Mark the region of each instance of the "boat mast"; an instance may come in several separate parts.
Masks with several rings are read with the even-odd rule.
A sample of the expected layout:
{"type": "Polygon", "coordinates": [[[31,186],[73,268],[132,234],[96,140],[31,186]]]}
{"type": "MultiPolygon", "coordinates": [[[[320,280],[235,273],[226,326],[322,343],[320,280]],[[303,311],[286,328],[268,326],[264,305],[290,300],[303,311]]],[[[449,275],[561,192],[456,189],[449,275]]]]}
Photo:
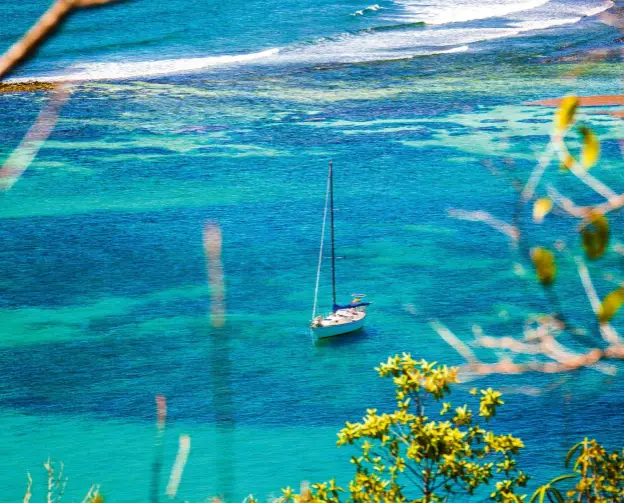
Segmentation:
{"type": "Polygon", "coordinates": [[[333,161],[330,160],[329,169],[330,197],[330,216],[331,238],[331,246],[332,268],[332,294],[333,298],[332,307],[332,313],[335,309],[336,303],[336,291],[335,268],[335,255],[334,232],[334,215],[333,192],[333,161]]]}

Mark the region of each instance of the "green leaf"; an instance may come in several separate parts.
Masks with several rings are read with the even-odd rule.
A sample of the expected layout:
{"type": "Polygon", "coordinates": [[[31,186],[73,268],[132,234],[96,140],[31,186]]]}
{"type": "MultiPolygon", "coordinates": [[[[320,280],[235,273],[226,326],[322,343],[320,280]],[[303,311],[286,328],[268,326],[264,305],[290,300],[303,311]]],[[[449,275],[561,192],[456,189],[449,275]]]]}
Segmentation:
{"type": "Polygon", "coordinates": [[[576,161],[574,157],[569,153],[566,153],[563,160],[561,164],[561,169],[565,171],[571,169],[574,165],[576,161]]]}
{"type": "Polygon", "coordinates": [[[575,116],[579,103],[577,96],[567,96],[561,100],[559,107],[556,112],[555,117],[555,128],[558,133],[562,132],[568,128],[574,121],[575,116]]]}
{"type": "Polygon", "coordinates": [[[579,448],[583,445],[584,441],[581,441],[574,445],[568,452],[565,458],[564,465],[567,469],[569,466],[569,464],[572,457],[579,448]]]}
{"type": "Polygon", "coordinates": [[[559,482],[563,480],[567,480],[568,479],[577,477],[577,474],[567,474],[555,478],[550,481],[549,484],[549,485],[553,486],[552,485],[559,482]]]}
{"type": "Polygon", "coordinates": [[[553,206],[553,201],[549,197],[545,197],[539,199],[535,201],[533,209],[533,218],[535,223],[542,223],[544,218],[551,210],[553,206]]]}
{"type": "Polygon", "coordinates": [[[564,499],[562,494],[561,493],[557,488],[551,487],[550,490],[550,494],[552,494],[554,496],[558,503],[565,503],[565,499],[564,499]]]}
{"type": "Polygon", "coordinates": [[[544,495],[546,489],[547,489],[548,485],[544,486],[542,486],[535,491],[535,492],[529,501],[529,503],[534,503],[537,498],[539,497],[539,503],[543,503],[544,495]]]}
{"type": "Polygon", "coordinates": [[[581,232],[582,241],[587,257],[593,260],[598,258],[605,253],[609,240],[610,233],[608,221],[604,215],[600,214],[594,214],[589,216],[581,232]]]}
{"type": "Polygon", "coordinates": [[[600,144],[595,134],[588,128],[584,126],[579,127],[579,131],[582,135],[583,143],[581,154],[581,162],[585,169],[589,169],[597,163],[600,155],[600,144]]]}
{"type": "Polygon", "coordinates": [[[532,249],[531,250],[531,257],[536,269],[537,275],[540,282],[545,285],[550,285],[554,280],[556,273],[556,266],[553,253],[545,248],[537,247],[532,249]]]}
{"type": "Polygon", "coordinates": [[[598,312],[598,319],[600,323],[606,323],[616,314],[624,302],[624,287],[621,287],[609,293],[603,300],[598,312]]]}

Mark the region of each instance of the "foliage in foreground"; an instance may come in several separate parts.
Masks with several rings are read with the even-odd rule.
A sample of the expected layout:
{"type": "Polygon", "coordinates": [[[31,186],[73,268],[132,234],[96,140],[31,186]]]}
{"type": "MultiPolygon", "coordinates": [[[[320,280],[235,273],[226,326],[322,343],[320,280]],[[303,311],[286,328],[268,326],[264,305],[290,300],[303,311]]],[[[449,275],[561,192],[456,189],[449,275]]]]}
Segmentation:
{"type": "MultiPolygon", "coordinates": [[[[407,353],[391,357],[376,369],[381,377],[391,378],[395,386],[396,410],[391,413],[381,413],[370,408],[360,422],[347,424],[338,434],[338,446],[355,446],[361,451],[350,459],[356,470],[346,489],[337,485],[334,479],[303,488],[299,495],[291,488],[282,489],[283,496],[273,503],[447,503],[451,501],[468,501],[472,495],[481,497],[488,492],[490,501],[501,503],[624,503],[624,450],[610,453],[594,440],[585,439],[572,447],[565,459],[565,467],[572,472],[557,477],[537,489],[530,499],[523,492],[529,477],[518,468],[515,458],[524,446],[521,440],[509,434],[498,434],[484,428],[479,422],[489,422],[503,403],[500,393],[491,389],[469,392],[479,396],[479,410],[474,412],[465,405],[454,407],[444,399],[450,394],[452,385],[458,382],[458,369],[424,361],[416,361],[407,353]],[[425,416],[425,405],[429,413],[439,414],[441,418],[425,416]]],[[[60,503],[67,479],[63,474],[63,464],[58,468],[50,460],[44,465],[48,473],[47,503],[60,503]]],[[[98,486],[93,485],[82,503],[102,503],[103,499],[98,486]]],[[[29,483],[23,503],[30,503],[32,480],[28,474],[29,483]]],[[[159,432],[164,428],[164,414],[161,410],[159,417],[159,432]]],[[[249,496],[244,503],[259,503],[249,496]]],[[[212,502],[221,503],[216,497],[212,502]]]]}
{"type": "MultiPolygon", "coordinates": [[[[49,459],[43,465],[47,473],[47,488],[45,502],[50,503],[60,503],[63,498],[67,482],[67,478],[64,474],[64,466],[63,462],[57,463],[49,459]]],[[[104,499],[99,490],[99,485],[92,485],[81,503],[103,503],[104,499]]],[[[32,496],[32,477],[27,472],[28,483],[26,491],[24,496],[23,503],[29,503],[32,496]]]]}
{"type": "Polygon", "coordinates": [[[595,441],[586,439],[576,444],[568,453],[565,459],[565,468],[572,468],[573,473],[557,477],[536,491],[529,503],[537,502],[542,503],[546,500],[550,502],[565,503],[580,502],[599,503],[624,502],[624,450],[608,453],[606,449],[595,441]],[[570,481],[574,480],[575,484],[573,488],[567,491],[560,489],[560,483],[566,480],[570,481]]]}
{"type": "Polygon", "coordinates": [[[285,502],[339,503],[343,492],[347,493],[345,502],[363,503],[392,502],[434,503],[450,501],[451,497],[461,494],[473,495],[480,487],[495,483],[489,499],[498,502],[521,502],[526,496],[517,494],[518,488],[525,486],[528,479],[524,473],[517,469],[515,457],[524,446],[520,439],[507,434],[498,435],[482,427],[475,416],[480,416],[486,422],[495,416],[497,408],[502,405],[501,394],[490,389],[480,391],[480,408],[476,414],[465,405],[455,408],[448,402],[442,402],[450,393],[452,384],[458,383],[457,369],[426,362],[413,360],[409,354],[391,357],[377,369],[381,377],[392,378],[395,387],[397,408],[393,413],[380,414],[374,409],[369,409],[361,422],[346,425],[339,433],[338,446],[355,445],[360,449],[360,455],[351,458],[357,470],[346,491],[336,486],[334,481],[312,485],[312,491],[296,496],[291,488],[283,489],[285,502]],[[425,405],[431,403],[427,410],[439,412],[443,419],[436,419],[425,416],[425,405]]]}
{"type": "MultiPolygon", "coordinates": [[[[346,425],[339,433],[338,446],[353,445],[360,449],[360,454],[351,459],[356,471],[346,490],[336,485],[335,480],[313,485],[297,494],[290,488],[283,489],[280,503],[444,503],[454,500],[464,501],[489,486],[489,500],[504,503],[545,503],[607,503],[624,502],[624,450],[610,453],[594,440],[583,439],[568,452],[564,465],[573,472],[557,477],[537,489],[530,499],[517,491],[526,486],[529,477],[516,466],[516,456],[524,446],[521,440],[508,434],[496,434],[479,425],[472,410],[466,405],[454,408],[450,403],[442,401],[450,394],[452,384],[457,383],[457,369],[423,361],[414,361],[409,354],[391,357],[377,369],[381,377],[391,377],[395,386],[397,409],[391,414],[380,414],[374,409],[369,409],[361,422],[346,425]],[[446,419],[439,420],[425,415],[425,404],[428,410],[432,408],[446,419]]],[[[487,422],[495,416],[498,407],[503,404],[500,393],[489,389],[478,392],[474,388],[470,393],[481,395],[478,416],[487,422]]],[[[255,503],[252,497],[247,503],[255,503]]]]}

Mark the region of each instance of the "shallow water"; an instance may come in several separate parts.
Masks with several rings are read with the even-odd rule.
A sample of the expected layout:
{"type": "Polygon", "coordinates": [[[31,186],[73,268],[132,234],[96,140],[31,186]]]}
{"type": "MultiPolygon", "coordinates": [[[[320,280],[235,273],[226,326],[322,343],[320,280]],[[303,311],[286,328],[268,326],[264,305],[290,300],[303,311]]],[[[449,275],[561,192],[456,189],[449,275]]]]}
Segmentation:
{"type": "MultiPolygon", "coordinates": [[[[165,8],[140,0],[76,14],[53,42],[15,77],[80,77],[52,135],[21,179],[0,198],[0,253],[4,266],[0,281],[0,482],[6,502],[23,496],[28,469],[43,493],[43,462],[49,455],[66,463],[68,499],[79,499],[95,481],[112,501],[146,501],[154,463],[154,395],[166,395],[168,408],[162,488],[174,459],[179,432],[191,435],[192,449],[180,490],[181,500],[200,501],[217,493],[238,501],[251,492],[264,499],[284,486],[336,476],[343,481],[351,472],[348,449],[335,449],[335,433],[346,420],[356,420],[368,406],[391,407],[393,391],[371,369],[397,350],[457,365],[462,360],[427,324],[438,317],[466,341],[475,322],[491,335],[518,334],[527,315],[552,311],[525,261],[503,236],[480,224],[447,218],[448,208],[482,209],[510,221],[516,199],[505,178],[492,176],[482,161],[512,159],[518,175],[525,179],[548,142],[552,110],[522,103],[572,92],[606,94],[619,92],[619,67],[609,63],[576,81],[562,78],[566,65],[540,65],[540,59],[607,44],[619,34],[585,15],[605,2],[504,2],[492,13],[465,1],[452,11],[443,5],[430,9],[405,1],[378,3],[379,9],[356,1],[270,4],[261,1],[198,5],[192,13],[184,2],[168,2],[165,8]],[[363,290],[373,302],[366,330],[313,346],[307,330],[313,295],[328,159],[335,164],[337,275],[340,298],[363,290]],[[213,330],[201,232],[206,222],[217,222],[222,230],[227,315],[225,329],[213,330]],[[279,50],[253,60],[245,55],[279,50]]],[[[520,460],[539,482],[560,470],[563,453],[582,435],[596,436],[615,448],[624,441],[618,414],[624,400],[619,378],[588,370],[565,376],[503,376],[478,382],[504,389],[508,404],[496,426],[521,436],[528,447],[520,460]]],[[[0,151],[5,158],[29,128],[47,96],[0,95],[0,151]]],[[[603,157],[595,175],[617,187],[620,122],[605,115],[586,117],[603,140],[603,157]]],[[[558,289],[576,320],[591,327],[591,314],[568,262],[558,289]]],[[[0,7],[15,22],[0,31],[3,47],[36,16],[45,2],[32,2],[21,11],[0,7]]],[[[325,268],[320,296],[323,310],[330,307],[329,274],[325,268]]],[[[565,181],[564,186],[582,203],[582,190],[565,181]]],[[[546,235],[536,229],[530,238],[539,243],[546,235]]],[[[563,220],[554,214],[551,224],[559,229],[563,220]]],[[[462,386],[455,400],[466,400],[462,386]]]]}

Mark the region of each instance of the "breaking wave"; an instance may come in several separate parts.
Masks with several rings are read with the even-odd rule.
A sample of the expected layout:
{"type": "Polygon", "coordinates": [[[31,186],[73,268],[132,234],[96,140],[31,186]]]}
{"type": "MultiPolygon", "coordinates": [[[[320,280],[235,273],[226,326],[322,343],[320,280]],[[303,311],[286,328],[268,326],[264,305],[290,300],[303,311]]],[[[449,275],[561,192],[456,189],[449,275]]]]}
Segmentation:
{"type": "Polygon", "coordinates": [[[375,5],[369,6],[363,9],[355,11],[355,12],[350,15],[352,16],[363,16],[370,12],[374,12],[382,9],[381,5],[376,4],[375,5]]]}
{"type": "Polygon", "coordinates": [[[402,12],[393,18],[410,19],[414,21],[422,21],[430,25],[439,25],[502,17],[515,13],[532,10],[547,4],[550,0],[530,0],[520,1],[466,0],[453,2],[449,5],[424,4],[420,1],[408,0],[396,0],[397,5],[402,7],[402,12]]]}
{"type": "Polygon", "coordinates": [[[90,63],[72,67],[62,74],[16,79],[12,81],[36,80],[44,82],[69,81],[118,80],[137,78],[145,78],[202,71],[238,65],[321,65],[361,63],[406,59],[429,55],[467,52],[477,43],[516,36],[522,33],[578,23],[586,16],[594,16],[614,5],[611,0],[585,0],[582,5],[565,3],[560,0],[455,0],[452,6],[424,3],[420,0],[395,0],[394,7],[374,4],[352,14],[357,16],[383,9],[384,15],[377,18],[378,24],[352,32],[344,31],[339,35],[246,54],[129,62],[110,62],[90,63]]]}
{"type": "Polygon", "coordinates": [[[69,72],[64,74],[13,80],[15,82],[30,80],[36,80],[42,82],[57,82],[107,80],[119,80],[124,79],[188,73],[205,69],[230,65],[253,61],[277,55],[281,49],[274,48],[267,50],[248,54],[172,59],[132,62],[122,62],[90,63],[72,68],[69,72]]]}

